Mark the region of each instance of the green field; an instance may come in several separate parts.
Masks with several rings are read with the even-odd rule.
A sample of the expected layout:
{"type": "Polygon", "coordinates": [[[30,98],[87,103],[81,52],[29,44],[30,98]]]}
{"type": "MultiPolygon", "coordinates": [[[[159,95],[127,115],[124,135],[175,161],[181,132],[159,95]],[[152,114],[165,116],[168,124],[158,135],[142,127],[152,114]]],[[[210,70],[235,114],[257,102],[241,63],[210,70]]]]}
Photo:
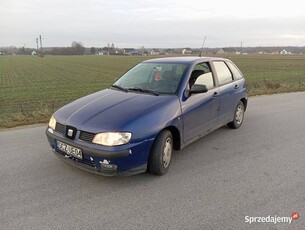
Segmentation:
{"type": "MultiPolygon", "coordinates": [[[[10,127],[27,124],[46,122],[54,111],[61,106],[75,99],[90,93],[106,88],[118,77],[135,64],[150,57],[106,56],[47,56],[43,58],[39,58],[35,56],[0,56],[0,128],[10,127]]],[[[232,59],[240,68],[244,74],[247,81],[249,95],[268,94],[282,92],[301,91],[305,90],[305,55],[301,56],[287,55],[233,55],[224,57],[232,59]]]]}

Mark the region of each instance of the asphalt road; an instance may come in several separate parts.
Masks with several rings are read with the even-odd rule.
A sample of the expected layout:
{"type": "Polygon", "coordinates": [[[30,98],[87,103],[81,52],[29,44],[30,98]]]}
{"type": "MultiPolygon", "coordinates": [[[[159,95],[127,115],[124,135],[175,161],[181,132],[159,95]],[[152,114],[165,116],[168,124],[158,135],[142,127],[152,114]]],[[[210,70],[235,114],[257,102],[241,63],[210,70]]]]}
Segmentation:
{"type": "Polygon", "coordinates": [[[69,165],[54,156],[47,143],[44,126],[2,131],[0,131],[0,229],[205,229],[305,229],[305,92],[302,92],[250,98],[249,105],[243,126],[236,131],[223,127],[187,147],[183,150],[175,153],[169,173],[161,177],[145,174],[129,177],[108,178],[89,173],[69,165]],[[299,218],[291,223],[246,223],[246,216],[253,217],[290,217],[294,211],[299,213],[299,218]]]}

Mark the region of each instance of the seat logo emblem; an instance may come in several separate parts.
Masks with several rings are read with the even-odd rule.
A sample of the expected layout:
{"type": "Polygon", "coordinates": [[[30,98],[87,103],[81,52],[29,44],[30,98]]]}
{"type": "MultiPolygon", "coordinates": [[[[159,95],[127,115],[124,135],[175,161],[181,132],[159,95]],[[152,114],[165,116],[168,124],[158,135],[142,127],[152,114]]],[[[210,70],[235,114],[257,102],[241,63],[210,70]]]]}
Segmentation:
{"type": "Polygon", "coordinates": [[[68,136],[71,137],[73,136],[73,130],[71,129],[69,129],[67,133],[68,136]]]}

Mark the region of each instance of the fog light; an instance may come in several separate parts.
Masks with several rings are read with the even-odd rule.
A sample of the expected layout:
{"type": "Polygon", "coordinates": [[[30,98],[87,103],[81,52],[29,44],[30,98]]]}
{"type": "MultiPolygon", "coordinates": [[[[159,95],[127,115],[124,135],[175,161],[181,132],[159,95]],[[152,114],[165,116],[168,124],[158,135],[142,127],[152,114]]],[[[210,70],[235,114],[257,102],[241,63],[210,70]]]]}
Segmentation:
{"type": "Polygon", "coordinates": [[[101,161],[100,162],[101,169],[103,169],[111,171],[116,171],[117,169],[117,165],[111,164],[110,165],[109,161],[105,160],[101,161]]]}
{"type": "Polygon", "coordinates": [[[49,131],[52,135],[54,133],[53,129],[49,127],[48,129],[48,133],[49,131]]]}

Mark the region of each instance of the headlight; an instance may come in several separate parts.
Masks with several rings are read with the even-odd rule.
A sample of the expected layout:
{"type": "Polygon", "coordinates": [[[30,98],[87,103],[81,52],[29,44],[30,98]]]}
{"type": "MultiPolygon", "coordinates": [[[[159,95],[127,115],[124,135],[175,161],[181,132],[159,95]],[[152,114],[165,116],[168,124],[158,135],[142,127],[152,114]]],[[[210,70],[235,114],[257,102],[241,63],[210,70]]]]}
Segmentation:
{"type": "Polygon", "coordinates": [[[106,133],[100,133],[96,134],[92,142],[96,144],[108,146],[114,146],[126,144],[130,141],[132,134],[127,132],[108,132],[106,133]]]}
{"type": "Polygon", "coordinates": [[[53,115],[50,119],[49,123],[49,127],[53,129],[54,130],[55,130],[56,124],[56,120],[53,115]]]}

